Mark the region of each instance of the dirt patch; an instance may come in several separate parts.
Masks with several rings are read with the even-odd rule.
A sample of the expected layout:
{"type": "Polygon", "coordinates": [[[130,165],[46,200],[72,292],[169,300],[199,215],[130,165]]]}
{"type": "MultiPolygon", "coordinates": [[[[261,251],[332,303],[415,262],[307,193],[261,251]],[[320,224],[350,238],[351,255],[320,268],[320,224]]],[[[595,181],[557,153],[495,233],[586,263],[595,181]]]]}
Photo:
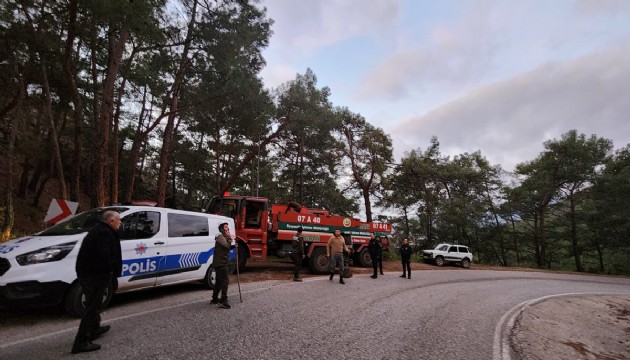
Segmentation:
{"type": "Polygon", "coordinates": [[[626,316],[630,311],[630,296],[586,296],[588,297],[552,298],[527,308],[519,317],[510,339],[513,348],[521,359],[592,359],[611,360],[630,359],[630,318],[626,316]]]}

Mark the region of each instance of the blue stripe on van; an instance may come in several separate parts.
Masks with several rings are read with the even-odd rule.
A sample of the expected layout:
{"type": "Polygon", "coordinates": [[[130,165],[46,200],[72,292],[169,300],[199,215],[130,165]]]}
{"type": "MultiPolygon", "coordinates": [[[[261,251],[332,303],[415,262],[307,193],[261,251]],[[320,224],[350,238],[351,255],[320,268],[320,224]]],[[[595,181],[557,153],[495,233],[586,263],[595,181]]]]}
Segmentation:
{"type": "MultiPolygon", "coordinates": [[[[128,259],[123,261],[123,271],[121,277],[134,276],[130,281],[154,276],[156,277],[186,271],[193,271],[198,269],[203,265],[207,264],[214,254],[215,247],[205,252],[195,253],[175,254],[164,256],[157,256],[153,257],[128,259]]],[[[236,252],[233,248],[229,253],[229,259],[233,261],[236,257],[236,252]]]]}

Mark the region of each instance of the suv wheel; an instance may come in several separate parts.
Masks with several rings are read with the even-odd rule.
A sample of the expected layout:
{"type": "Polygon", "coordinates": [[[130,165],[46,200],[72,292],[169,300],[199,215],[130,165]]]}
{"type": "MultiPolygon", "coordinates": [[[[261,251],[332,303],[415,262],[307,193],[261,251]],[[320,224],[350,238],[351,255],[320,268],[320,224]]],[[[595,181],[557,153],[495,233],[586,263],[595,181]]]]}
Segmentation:
{"type": "Polygon", "coordinates": [[[445,262],[443,257],[441,256],[439,256],[435,258],[435,264],[440,267],[444,265],[445,262]]]}
{"type": "Polygon", "coordinates": [[[470,260],[468,259],[463,259],[461,262],[462,267],[466,269],[468,269],[470,266],[470,260]]]}

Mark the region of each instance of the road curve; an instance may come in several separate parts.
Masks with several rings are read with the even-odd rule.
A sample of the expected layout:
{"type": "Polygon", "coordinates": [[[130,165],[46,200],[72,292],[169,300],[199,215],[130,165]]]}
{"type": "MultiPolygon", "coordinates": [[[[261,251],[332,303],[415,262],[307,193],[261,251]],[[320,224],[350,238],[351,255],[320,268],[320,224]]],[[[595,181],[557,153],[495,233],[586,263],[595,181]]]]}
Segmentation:
{"type": "MultiPolygon", "coordinates": [[[[400,278],[397,273],[387,273],[375,280],[365,275],[355,276],[342,285],[325,277],[309,279],[302,283],[273,281],[242,284],[243,303],[239,303],[236,283],[230,285],[232,309],[225,310],[209,304],[210,293],[195,285],[186,285],[119,296],[103,316],[103,323],[112,325],[112,330],[97,341],[104,347],[95,353],[81,354],[80,358],[111,359],[217,359],[314,359],[342,358],[363,359],[502,359],[510,353],[504,346],[504,335],[509,329],[510,318],[530,301],[553,295],[583,293],[630,294],[630,279],[625,278],[510,271],[431,271],[415,271],[411,280],[400,278]]],[[[68,353],[79,321],[48,309],[3,311],[0,317],[0,359],[41,359],[78,358],[68,353]]]]}

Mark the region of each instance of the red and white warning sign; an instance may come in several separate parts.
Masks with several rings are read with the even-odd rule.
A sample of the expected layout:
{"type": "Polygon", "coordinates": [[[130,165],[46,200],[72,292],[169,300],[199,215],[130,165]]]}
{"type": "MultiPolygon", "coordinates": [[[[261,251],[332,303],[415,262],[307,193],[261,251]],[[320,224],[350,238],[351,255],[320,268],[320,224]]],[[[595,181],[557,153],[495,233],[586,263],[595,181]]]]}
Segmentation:
{"type": "Polygon", "coordinates": [[[78,207],[78,202],[72,202],[61,199],[56,199],[54,198],[51,203],[45,218],[43,222],[50,224],[55,224],[75,214],[78,207]]]}

